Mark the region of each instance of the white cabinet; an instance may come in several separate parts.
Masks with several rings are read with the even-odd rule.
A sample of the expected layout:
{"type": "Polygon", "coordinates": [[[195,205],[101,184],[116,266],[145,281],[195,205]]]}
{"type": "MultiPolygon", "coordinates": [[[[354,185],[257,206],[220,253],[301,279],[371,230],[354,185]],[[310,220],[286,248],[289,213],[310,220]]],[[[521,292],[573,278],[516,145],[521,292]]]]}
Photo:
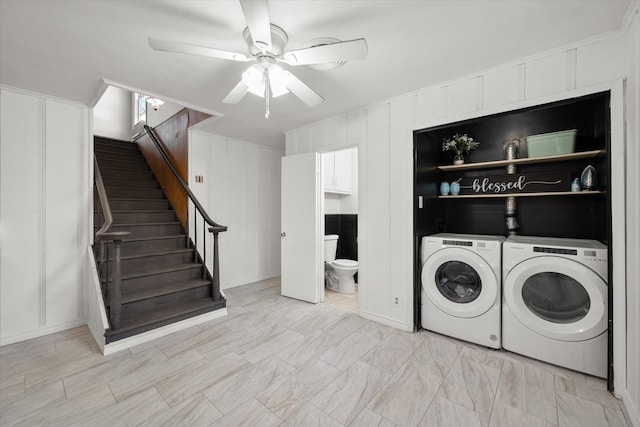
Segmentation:
{"type": "Polygon", "coordinates": [[[352,191],[352,180],[353,158],[355,149],[349,149],[332,152],[323,153],[322,157],[323,169],[323,181],[324,191],[341,194],[350,194],[352,191]]]}

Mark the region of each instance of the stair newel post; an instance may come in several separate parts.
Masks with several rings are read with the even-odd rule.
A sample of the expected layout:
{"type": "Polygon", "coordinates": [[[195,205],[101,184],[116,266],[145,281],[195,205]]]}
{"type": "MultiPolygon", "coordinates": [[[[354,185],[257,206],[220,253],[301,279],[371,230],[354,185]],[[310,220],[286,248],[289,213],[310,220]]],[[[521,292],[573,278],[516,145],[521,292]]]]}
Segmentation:
{"type": "Polygon", "coordinates": [[[204,279],[206,280],[207,271],[206,264],[207,260],[206,255],[206,244],[208,239],[206,237],[206,223],[203,217],[203,269],[202,274],[204,279]]]}
{"type": "Polygon", "coordinates": [[[219,260],[219,249],[218,240],[219,230],[212,227],[208,230],[213,233],[214,242],[213,249],[212,284],[212,298],[214,301],[218,301],[221,299],[220,288],[219,260]]]}
{"type": "Polygon", "coordinates": [[[110,314],[111,326],[113,330],[120,329],[122,304],[121,289],[121,239],[114,239],[113,269],[112,274],[113,277],[110,296],[110,307],[111,305],[110,314]]]}

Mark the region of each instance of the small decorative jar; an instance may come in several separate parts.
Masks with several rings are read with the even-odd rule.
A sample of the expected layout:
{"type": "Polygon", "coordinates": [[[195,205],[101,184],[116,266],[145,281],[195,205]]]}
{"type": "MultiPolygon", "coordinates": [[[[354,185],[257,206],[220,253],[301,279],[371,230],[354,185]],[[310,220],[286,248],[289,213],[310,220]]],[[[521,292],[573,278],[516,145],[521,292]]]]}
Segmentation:
{"type": "Polygon", "coordinates": [[[579,192],[582,190],[579,178],[575,178],[572,183],[571,186],[571,191],[574,192],[579,192]]]}
{"type": "Polygon", "coordinates": [[[450,184],[447,182],[442,182],[440,185],[440,194],[444,196],[448,195],[450,190],[450,184]]]}
{"type": "Polygon", "coordinates": [[[452,195],[458,195],[460,191],[460,185],[458,181],[453,181],[455,182],[451,182],[450,186],[450,190],[452,195]]]}
{"type": "Polygon", "coordinates": [[[459,165],[464,164],[464,159],[463,154],[455,154],[453,160],[453,164],[455,165],[459,165]]]}

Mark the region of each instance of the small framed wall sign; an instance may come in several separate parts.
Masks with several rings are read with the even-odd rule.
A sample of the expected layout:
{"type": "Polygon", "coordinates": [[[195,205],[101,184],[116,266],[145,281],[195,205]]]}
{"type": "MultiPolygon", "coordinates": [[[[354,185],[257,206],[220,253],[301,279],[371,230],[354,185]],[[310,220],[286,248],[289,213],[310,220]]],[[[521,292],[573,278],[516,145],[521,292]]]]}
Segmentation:
{"type": "Polygon", "coordinates": [[[494,175],[470,177],[464,177],[459,180],[460,186],[460,195],[507,194],[553,192],[563,192],[570,191],[571,185],[571,177],[569,172],[561,172],[530,173],[520,174],[514,174],[494,175]]]}

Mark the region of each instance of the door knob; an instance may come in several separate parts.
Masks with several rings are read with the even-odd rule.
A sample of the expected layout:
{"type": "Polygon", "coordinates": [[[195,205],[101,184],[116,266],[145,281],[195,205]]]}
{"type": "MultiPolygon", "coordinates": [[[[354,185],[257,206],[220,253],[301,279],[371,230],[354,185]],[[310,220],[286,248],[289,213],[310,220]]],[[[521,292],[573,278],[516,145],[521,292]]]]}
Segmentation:
{"type": "Polygon", "coordinates": [[[286,233],[285,232],[281,232],[281,237],[286,237],[286,233]]]}

